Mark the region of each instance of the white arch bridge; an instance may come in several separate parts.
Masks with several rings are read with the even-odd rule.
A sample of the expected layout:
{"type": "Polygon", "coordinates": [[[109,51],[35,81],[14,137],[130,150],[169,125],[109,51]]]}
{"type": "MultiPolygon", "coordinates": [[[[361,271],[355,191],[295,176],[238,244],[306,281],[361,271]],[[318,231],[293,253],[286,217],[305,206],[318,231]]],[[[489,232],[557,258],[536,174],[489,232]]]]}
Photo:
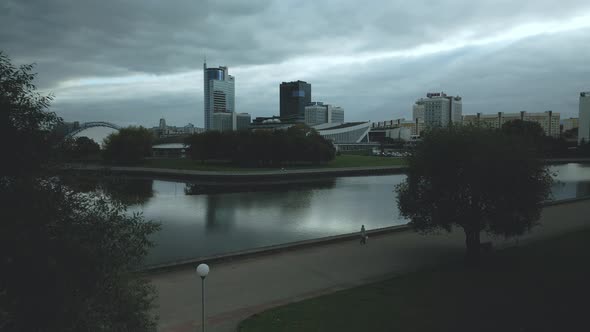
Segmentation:
{"type": "Polygon", "coordinates": [[[80,126],[67,134],[66,137],[72,137],[76,135],[84,130],[91,128],[98,127],[102,127],[111,128],[117,130],[121,128],[117,125],[112,123],[100,121],[96,121],[94,122],[88,122],[80,124],[80,126]]]}

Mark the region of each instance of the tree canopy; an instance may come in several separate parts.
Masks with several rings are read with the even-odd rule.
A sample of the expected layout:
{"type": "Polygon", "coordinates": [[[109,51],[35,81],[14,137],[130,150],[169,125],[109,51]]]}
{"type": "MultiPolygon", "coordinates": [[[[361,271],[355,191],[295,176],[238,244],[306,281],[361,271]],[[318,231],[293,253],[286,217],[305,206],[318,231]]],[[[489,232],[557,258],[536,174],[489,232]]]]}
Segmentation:
{"type": "Polygon", "coordinates": [[[35,75],[32,71],[34,65],[23,65],[19,67],[14,66],[6,55],[0,51],[0,151],[2,151],[2,161],[1,165],[2,175],[15,175],[39,171],[51,158],[51,148],[55,141],[52,136],[51,129],[61,121],[55,113],[48,112],[47,109],[52,99],[52,95],[44,96],[36,92],[36,88],[33,82],[35,75]]]}
{"type": "Polygon", "coordinates": [[[335,156],[335,150],[331,142],[325,139],[314,130],[303,126],[294,126],[286,130],[267,131],[263,130],[252,132],[248,131],[228,132],[211,131],[190,136],[185,142],[189,147],[189,154],[192,159],[204,161],[209,160],[228,160],[243,166],[279,166],[285,163],[306,162],[317,164],[332,160],[335,156]]]}
{"type": "Polygon", "coordinates": [[[467,260],[474,263],[479,259],[480,231],[506,236],[518,235],[530,229],[539,218],[541,209],[540,203],[548,197],[552,180],[548,170],[527,142],[499,131],[469,126],[461,126],[448,129],[435,129],[428,132],[408,161],[407,179],[396,188],[401,216],[411,219],[410,225],[417,230],[425,232],[440,229],[450,231],[455,226],[461,227],[466,234],[467,260]]]}
{"type": "Polygon", "coordinates": [[[151,156],[152,146],[154,138],[151,132],[147,129],[143,127],[129,127],[121,129],[117,132],[111,134],[105,138],[103,145],[104,149],[104,158],[106,161],[124,164],[132,164],[141,162],[146,157],[151,156]]]}
{"type": "Polygon", "coordinates": [[[0,132],[3,136],[3,171],[0,175],[0,274],[0,331],[154,331],[156,322],[151,310],[154,291],[135,271],[140,267],[151,243],[149,236],[159,228],[157,224],[144,221],[141,215],[128,215],[121,203],[101,193],[78,193],[58,178],[45,171],[55,150],[51,133],[52,126],[60,121],[56,115],[47,111],[51,98],[37,94],[33,82],[32,66],[26,65],[16,69],[5,55],[0,53],[0,132]]]}
{"type": "Polygon", "coordinates": [[[94,156],[98,156],[100,152],[100,145],[93,140],[84,136],[80,136],[82,137],[68,138],[64,139],[59,146],[60,151],[63,159],[70,160],[84,160],[90,158],[94,156]]]}
{"type": "Polygon", "coordinates": [[[513,135],[517,135],[529,137],[533,139],[539,138],[545,136],[545,133],[542,127],[537,122],[520,120],[513,120],[507,122],[503,124],[501,130],[507,134],[513,135]]]}

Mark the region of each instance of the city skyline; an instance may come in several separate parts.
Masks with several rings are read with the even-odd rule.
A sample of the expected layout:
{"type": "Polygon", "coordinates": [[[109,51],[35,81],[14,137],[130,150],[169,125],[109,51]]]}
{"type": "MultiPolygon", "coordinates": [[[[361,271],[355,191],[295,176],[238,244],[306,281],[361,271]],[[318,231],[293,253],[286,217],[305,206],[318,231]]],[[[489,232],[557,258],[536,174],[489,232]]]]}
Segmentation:
{"type": "Polygon", "coordinates": [[[562,118],[577,117],[579,92],[590,90],[590,67],[585,59],[590,58],[590,48],[583,46],[590,30],[590,4],[580,1],[522,3],[487,1],[476,3],[461,1],[450,4],[379,4],[379,11],[370,5],[359,7],[351,2],[305,4],[269,1],[209,3],[201,8],[190,2],[174,5],[138,2],[85,5],[79,4],[6,1],[0,6],[0,39],[2,50],[18,64],[37,62],[38,88],[56,95],[51,108],[67,121],[105,120],[124,125],[136,124],[150,126],[162,117],[171,123],[191,123],[203,128],[202,56],[206,54],[211,64],[229,66],[236,77],[236,110],[256,117],[277,115],[279,111],[278,85],[282,82],[300,80],[313,83],[314,99],[338,105],[347,110],[347,121],[411,118],[413,102],[427,91],[442,91],[464,97],[463,114],[552,110],[561,113],[562,118]],[[286,23],[304,19],[310,23],[297,29],[286,29],[286,23]],[[439,12],[440,6],[446,7],[443,15],[429,16],[430,11],[439,12]],[[104,24],[103,17],[109,17],[109,25],[104,24]]]}

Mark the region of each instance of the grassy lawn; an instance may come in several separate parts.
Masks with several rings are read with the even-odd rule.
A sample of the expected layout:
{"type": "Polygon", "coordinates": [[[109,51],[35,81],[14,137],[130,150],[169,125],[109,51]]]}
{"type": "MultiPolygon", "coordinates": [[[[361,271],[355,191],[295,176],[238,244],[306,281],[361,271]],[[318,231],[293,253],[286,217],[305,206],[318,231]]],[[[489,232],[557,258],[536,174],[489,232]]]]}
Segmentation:
{"type": "MultiPolygon", "coordinates": [[[[283,166],[287,169],[329,168],[382,166],[403,165],[404,163],[403,159],[397,158],[373,156],[351,155],[340,155],[330,162],[319,165],[302,164],[283,166]]],[[[228,163],[218,162],[207,162],[203,165],[201,162],[188,159],[151,159],[145,161],[144,167],[179,169],[211,171],[258,171],[269,170],[273,168],[241,168],[228,163]]]]}
{"type": "Polygon", "coordinates": [[[587,317],[590,306],[590,229],[521,247],[499,251],[487,258],[480,268],[469,269],[459,265],[446,266],[432,270],[417,272],[378,283],[347,290],[274,309],[252,317],[242,322],[239,331],[451,331],[590,331],[590,322],[587,317]]]}

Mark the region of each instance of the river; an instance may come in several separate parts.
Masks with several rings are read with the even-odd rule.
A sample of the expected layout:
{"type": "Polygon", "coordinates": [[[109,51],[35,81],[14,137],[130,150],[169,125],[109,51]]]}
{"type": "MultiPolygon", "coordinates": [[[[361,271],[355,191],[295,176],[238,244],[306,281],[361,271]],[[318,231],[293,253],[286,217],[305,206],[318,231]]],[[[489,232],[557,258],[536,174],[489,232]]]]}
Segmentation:
{"type": "MultiPolygon", "coordinates": [[[[129,204],[129,212],[142,212],[146,219],[157,221],[162,224],[162,230],[153,236],[156,246],[151,251],[146,261],[147,265],[160,264],[260,247],[359,231],[362,224],[368,229],[404,224],[408,221],[399,216],[394,187],[405,179],[405,174],[394,175],[324,178],[298,183],[259,187],[239,187],[237,192],[228,192],[211,193],[211,188],[204,188],[195,183],[191,183],[135,178],[121,178],[101,179],[103,189],[129,204]]],[[[590,165],[584,164],[551,165],[551,170],[556,173],[552,199],[558,200],[590,195],[590,165]]]]}

